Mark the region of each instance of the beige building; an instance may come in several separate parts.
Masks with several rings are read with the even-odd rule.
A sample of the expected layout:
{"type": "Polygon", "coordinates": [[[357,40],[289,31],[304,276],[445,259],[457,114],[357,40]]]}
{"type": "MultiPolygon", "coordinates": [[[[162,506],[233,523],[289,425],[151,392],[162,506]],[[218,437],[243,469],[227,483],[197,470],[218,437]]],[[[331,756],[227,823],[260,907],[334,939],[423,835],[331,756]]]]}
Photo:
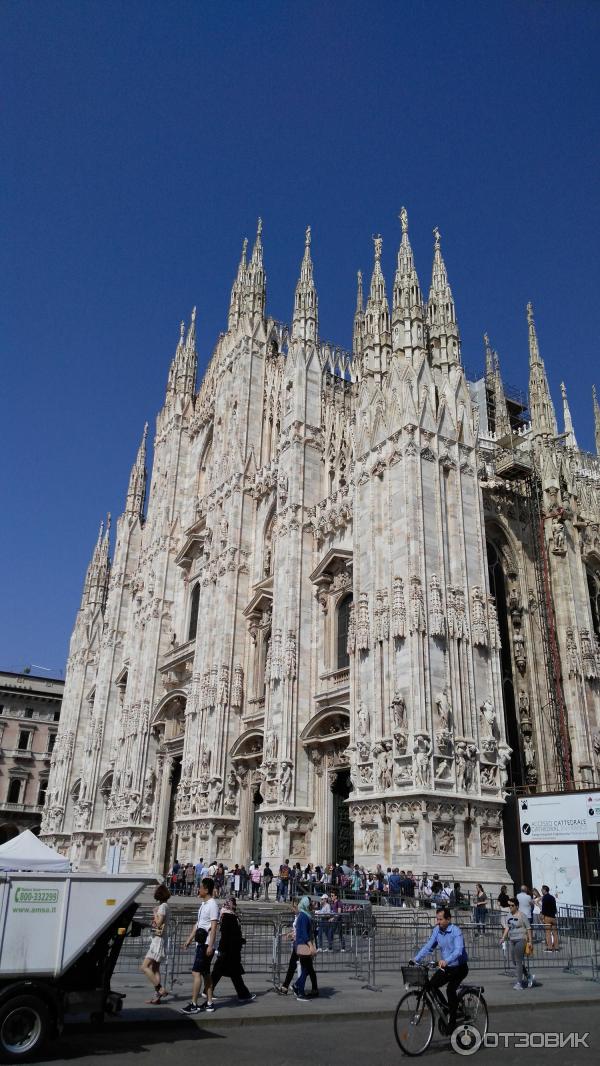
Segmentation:
{"type": "MultiPolygon", "coordinates": [[[[268,316],[261,224],[248,262],[245,245],[231,293],[226,332],[220,335],[197,392],[196,315],[179,338],[157,420],[148,502],[146,498],[146,433],[133,468],[110,562],[109,531],[102,530],[90,564],[70,648],[61,727],[53,758],[44,823],[44,836],[81,866],[156,869],[178,859],[331,861],[345,859],[433,871],[462,880],[506,881],[505,798],[509,786],[532,790],[600,786],[600,461],[578,448],[563,388],[564,432],[559,432],[530,307],[523,333],[524,377],[529,369],[529,407],[505,394],[498,360],[486,338],[485,373],[478,383],[465,380],[455,306],[436,230],[429,297],[422,297],[404,212],[390,307],[381,265],[381,237],[374,238],[374,263],[365,305],[360,273],[351,353],[321,340],[309,229],[288,327],[268,316]]],[[[600,446],[600,410],[595,402],[597,440],[600,446]]]]}
{"type": "Polygon", "coordinates": [[[64,685],[62,680],[36,677],[28,674],[0,672],[0,844],[28,828],[37,834],[40,828],[50,769],[51,756],[58,731],[64,685]]]}

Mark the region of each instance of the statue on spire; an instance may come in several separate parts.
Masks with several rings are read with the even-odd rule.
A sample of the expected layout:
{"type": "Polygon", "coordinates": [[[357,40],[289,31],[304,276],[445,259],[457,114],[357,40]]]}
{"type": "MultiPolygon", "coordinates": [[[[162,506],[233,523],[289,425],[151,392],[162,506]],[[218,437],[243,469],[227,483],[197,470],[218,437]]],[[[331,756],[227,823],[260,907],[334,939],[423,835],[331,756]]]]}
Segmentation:
{"type": "Polygon", "coordinates": [[[380,262],[382,252],[382,248],[383,240],[380,234],[373,236],[375,260],[380,262]]]}
{"type": "Polygon", "coordinates": [[[441,236],[438,226],[434,226],[433,232],[435,243],[435,249],[438,250],[440,249],[441,236]]]}
{"type": "Polygon", "coordinates": [[[305,246],[306,248],[310,248],[311,242],[311,227],[312,226],[308,225],[305,232],[305,246]]]}
{"type": "Polygon", "coordinates": [[[401,227],[403,235],[408,232],[408,216],[406,208],[403,206],[400,211],[399,218],[401,222],[401,227]]]}

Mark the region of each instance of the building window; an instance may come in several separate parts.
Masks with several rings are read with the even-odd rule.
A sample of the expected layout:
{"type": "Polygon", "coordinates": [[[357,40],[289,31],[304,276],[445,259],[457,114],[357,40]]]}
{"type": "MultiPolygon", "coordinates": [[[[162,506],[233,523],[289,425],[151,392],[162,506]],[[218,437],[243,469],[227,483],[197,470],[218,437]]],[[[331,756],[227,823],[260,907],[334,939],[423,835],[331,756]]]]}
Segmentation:
{"type": "Polygon", "coordinates": [[[18,778],[12,778],[9,782],[7,802],[17,804],[20,802],[22,781],[18,778]]]}
{"type": "Polygon", "coordinates": [[[348,633],[350,609],[353,601],[352,593],[342,599],[337,608],[337,618],[336,669],[343,669],[349,667],[348,640],[348,633]]]}
{"type": "Polygon", "coordinates": [[[47,778],[46,779],[40,780],[37,801],[37,805],[42,806],[45,804],[48,782],[47,778]]]}
{"type": "Polygon", "coordinates": [[[600,576],[592,571],[587,570],[587,578],[589,595],[593,629],[596,636],[600,639],[600,576]]]}
{"type": "Polygon", "coordinates": [[[53,714],[53,720],[56,722],[58,722],[60,717],[60,711],[55,711],[53,714]]]}
{"type": "Polygon", "coordinates": [[[196,638],[197,630],[199,607],[200,589],[199,581],[194,587],[191,598],[189,627],[188,632],[188,640],[192,640],[196,638]]]}
{"type": "Polygon", "coordinates": [[[25,751],[30,750],[31,739],[32,735],[31,731],[27,730],[22,730],[19,732],[18,745],[18,751],[25,751]]]}
{"type": "Polygon", "coordinates": [[[57,733],[53,732],[48,732],[47,753],[52,753],[55,745],[57,733]]]}
{"type": "Polygon", "coordinates": [[[26,708],[24,713],[24,717],[27,718],[33,718],[33,713],[34,713],[32,708],[26,708]]]}

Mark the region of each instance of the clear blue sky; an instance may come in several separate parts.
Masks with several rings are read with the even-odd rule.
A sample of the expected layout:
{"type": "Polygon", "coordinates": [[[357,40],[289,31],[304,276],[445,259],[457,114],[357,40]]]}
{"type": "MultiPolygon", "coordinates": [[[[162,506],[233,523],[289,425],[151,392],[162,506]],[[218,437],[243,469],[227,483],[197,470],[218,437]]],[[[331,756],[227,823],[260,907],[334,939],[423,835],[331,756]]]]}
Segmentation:
{"type": "Polygon", "coordinates": [[[356,270],[371,271],[373,232],[382,232],[389,293],[399,235],[398,210],[406,204],[422,288],[429,291],[433,225],[439,225],[463,341],[463,359],[471,374],[482,366],[482,334],[486,329],[499,352],[506,382],[527,388],[526,301],[531,298],[555,401],[565,377],[580,446],[593,450],[592,379],[600,386],[598,142],[600,3],[583,1],[441,2],[220,3],[5,0],[0,9],[3,88],[1,106],[4,182],[2,201],[2,520],[0,524],[0,669],[38,664],[58,673],[64,663],[86,568],[102,514],[122,510],[129,471],[145,419],[153,426],[182,319],[198,304],[200,369],[226,323],[228,296],[244,234],[252,238],[257,215],[263,215],[269,313],[289,321],[305,226],[311,223],[322,335],[350,347],[356,270]]]}

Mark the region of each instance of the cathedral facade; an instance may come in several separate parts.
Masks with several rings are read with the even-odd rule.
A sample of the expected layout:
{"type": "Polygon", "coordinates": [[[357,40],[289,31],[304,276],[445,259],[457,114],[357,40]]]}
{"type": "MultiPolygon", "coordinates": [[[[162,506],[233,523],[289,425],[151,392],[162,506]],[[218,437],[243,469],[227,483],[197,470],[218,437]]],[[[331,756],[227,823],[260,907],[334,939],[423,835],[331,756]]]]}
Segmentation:
{"type": "MultiPolygon", "coordinates": [[[[365,304],[360,273],[351,353],[320,340],[309,228],[289,328],[267,316],[261,222],[249,260],[244,247],[231,293],[227,329],[219,338],[198,391],[195,312],[180,334],[156,427],[149,491],[146,495],[146,430],[133,469],[111,559],[109,529],[101,530],[90,564],[70,648],[59,735],[53,752],[42,835],[83,868],[136,870],[165,870],[176,855],[181,860],[354,862],[434,870],[467,882],[507,880],[503,814],[507,790],[566,790],[600,785],[600,460],[578,449],[563,386],[564,432],[559,430],[529,305],[529,406],[505,393],[497,357],[485,337],[485,376],[470,384],[463,372],[458,325],[437,229],[429,297],[422,298],[404,211],[390,310],[381,263],[381,238],[374,238],[374,266],[365,304]]],[[[600,411],[594,394],[596,445],[600,451],[600,411]]]]}

